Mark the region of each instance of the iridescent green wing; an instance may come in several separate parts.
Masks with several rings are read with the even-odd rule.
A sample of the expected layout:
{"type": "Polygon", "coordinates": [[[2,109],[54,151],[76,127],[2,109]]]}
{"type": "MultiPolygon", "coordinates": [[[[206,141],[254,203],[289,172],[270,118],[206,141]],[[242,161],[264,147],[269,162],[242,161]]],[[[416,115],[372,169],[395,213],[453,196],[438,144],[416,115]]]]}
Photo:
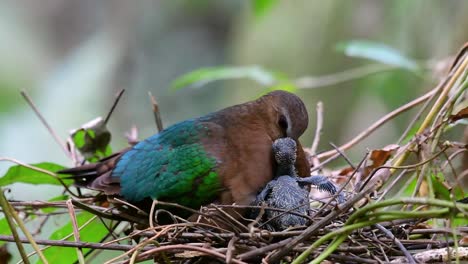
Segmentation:
{"type": "Polygon", "coordinates": [[[207,123],[200,123],[193,119],[176,124],[149,138],[140,142],[121,157],[112,173],[112,177],[120,177],[121,193],[126,200],[137,202],[149,197],[178,203],[195,208],[214,199],[220,188],[220,183],[215,169],[217,164],[216,158],[209,155],[199,140],[210,135],[207,123]]]}

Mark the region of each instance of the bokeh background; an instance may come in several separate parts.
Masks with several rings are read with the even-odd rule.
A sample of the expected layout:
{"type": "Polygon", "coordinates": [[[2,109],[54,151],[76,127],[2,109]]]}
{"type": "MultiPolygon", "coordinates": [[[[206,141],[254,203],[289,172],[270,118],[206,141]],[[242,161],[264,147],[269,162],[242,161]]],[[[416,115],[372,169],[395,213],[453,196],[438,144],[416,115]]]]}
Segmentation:
{"type": "MultiPolygon", "coordinates": [[[[140,139],[149,136],[156,132],[148,91],[154,95],[159,103],[165,126],[255,98],[265,92],[267,88],[252,80],[228,80],[213,82],[197,88],[189,87],[175,91],[170,89],[172,82],[182,75],[202,67],[258,65],[280,73],[290,79],[328,75],[376,63],[365,59],[351,58],[336,50],[337,44],[351,40],[368,40],[388,45],[425,66],[425,70],[417,74],[403,69],[392,70],[345,82],[311,89],[297,89],[297,93],[306,102],[310,115],[310,127],[302,139],[306,146],[311,144],[315,128],[315,107],[318,100],[324,103],[324,124],[320,152],[330,149],[329,141],[340,146],[385,114],[435,86],[447,61],[468,38],[468,1],[460,0],[441,1],[437,0],[357,0],[238,1],[226,0],[172,1],[84,0],[76,1],[54,0],[2,0],[0,4],[0,157],[10,157],[28,163],[49,161],[69,167],[71,163],[20,95],[20,90],[25,90],[60,137],[65,139],[71,129],[80,127],[85,122],[107,113],[117,92],[124,87],[126,91],[108,124],[113,135],[112,146],[115,150],[125,147],[127,143],[124,135],[133,124],[137,126],[140,139]],[[262,8],[262,2],[269,4],[262,8]]],[[[380,147],[396,142],[415,111],[399,117],[346,153],[358,160],[366,148],[380,147]]],[[[12,199],[43,200],[57,195],[61,188],[20,184],[14,184],[8,197],[12,199]]],[[[13,164],[1,161],[0,174],[13,164]]]]}
{"type": "MultiPolygon", "coordinates": [[[[393,70],[338,84],[311,89],[298,89],[297,93],[305,100],[310,113],[310,127],[302,139],[307,146],[311,144],[315,126],[315,106],[318,101],[324,102],[324,126],[320,150],[328,150],[330,141],[338,145],[344,143],[386,113],[418,96],[434,86],[438,78],[435,70],[468,39],[468,1],[392,0],[327,1],[315,0],[291,1],[265,1],[274,3],[262,9],[254,6],[254,1],[137,1],[115,0],[102,1],[86,0],[76,1],[54,0],[13,0],[0,2],[0,156],[13,158],[29,163],[49,161],[69,166],[70,162],[20,95],[20,90],[26,90],[58,135],[64,139],[68,136],[69,131],[96,117],[106,115],[118,89],[126,88],[126,92],[109,122],[109,127],[113,135],[112,145],[115,150],[127,146],[124,134],[133,124],[138,127],[140,139],[156,132],[148,91],[158,99],[165,126],[255,98],[265,92],[266,87],[250,80],[229,80],[213,82],[198,88],[189,87],[175,91],[170,89],[171,83],[179,76],[202,67],[259,65],[294,79],[298,77],[327,75],[374,63],[368,60],[348,57],[336,49],[337,43],[358,39],[369,40],[386,44],[429,67],[427,71],[417,74],[403,70],[393,70]]],[[[411,112],[396,119],[348,153],[353,157],[361,157],[364,148],[380,147],[395,142],[401,134],[411,116],[411,112]]],[[[16,199],[43,199],[54,195],[52,191],[28,185],[16,184],[9,196],[16,199]]],[[[0,173],[12,164],[1,162],[0,173]]]]}

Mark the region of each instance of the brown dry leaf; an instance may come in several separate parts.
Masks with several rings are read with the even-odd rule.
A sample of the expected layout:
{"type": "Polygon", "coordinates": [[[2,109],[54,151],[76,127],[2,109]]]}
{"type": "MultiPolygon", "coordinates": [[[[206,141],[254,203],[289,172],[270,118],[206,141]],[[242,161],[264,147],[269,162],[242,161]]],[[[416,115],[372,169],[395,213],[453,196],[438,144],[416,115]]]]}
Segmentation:
{"type": "MultiPolygon", "coordinates": [[[[354,179],[358,179],[362,180],[366,178],[374,169],[385,164],[385,163],[391,156],[400,146],[396,144],[390,144],[381,149],[373,150],[370,154],[369,159],[373,163],[356,173],[354,179]]],[[[351,176],[354,171],[353,167],[346,167],[336,172],[331,174],[339,176],[333,178],[338,178],[337,183],[342,183],[346,182],[346,179],[351,176]]]]}
{"type": "Polygon", "coordinates": [[[390,144],[381,149],[377,149],[372,151],[370,154],[369,161],[370,159],[373,163],[365,168],[363,178],[367,178],[368,175],[375,169],[385,164],[386,162],[391,156],[400,146],[396,144],[390,144]]]}
{"type": "Polygon", "coordinates": [[[369,167],[373,169],[383,165],[393,153],[396,149],[397,150],[400,146],[396,144],[392,144],[386,146],[382,149],[373,150],[370,155],[370,160],[372,160],[373,164],[369,167]]]}
{"type": "Polygon", "coordinates": [[[468,235],[464,236],[464,237],[460,239],[459,244],[461,246],[468,246],[468,235]]]}
{"type": "Polygon", "coordinates": [[[461,119],[468,118],[468,107],[465,107],[459,111],[454,115],[450,115],[449,120],[450,118],[450,122],[454,122],[461,119]]]}

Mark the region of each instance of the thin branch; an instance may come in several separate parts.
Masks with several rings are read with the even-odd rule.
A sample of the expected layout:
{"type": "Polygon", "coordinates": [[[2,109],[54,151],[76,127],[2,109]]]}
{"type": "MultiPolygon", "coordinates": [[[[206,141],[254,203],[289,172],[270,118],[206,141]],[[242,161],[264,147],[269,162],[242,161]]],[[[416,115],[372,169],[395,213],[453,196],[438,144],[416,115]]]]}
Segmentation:
{"type": "Polygon", "coordinates": [[[71,158],[71,154],[68,150],[65,143],[59,137],[48,123],[44,117],[40,112],[32,100],[27,94],[24,90],[20,92],[23,97],[38,117],[42,123],[46,128],[57,143],[60,146],[67,156],[71,158]]]}
{"type": "MultiPolygon", "coordinates": [[[[123,251],[127,251],[133,248],[133,245],[113,244],[98,243],[86,242],[80,242],[64,240],[54,240],[36,239],[35,242],[39,245],[55,246],[60,247],[82,248],[86,248],[106,250],[123,251]]],[[[16,241],[15,240],[14,236],[0,235],[0,241],[12,242],[16,241]]],[[[19,238],[20,243],[30,243],[30,241],[26,238],[19,238]]],[[[150,246],[143,249],[145,251],[155,247],[150,246]]]]}
{"type": "MultiPolygon", "coordinates": [[[[199,251],[204,253],[213,257],[215,257],[223,261],[226,260],[226,255],[223,254],[211,249],[207,248],[184,245],[178,244],[180,245],[171,245],[163,246],[151,249],[142,254],[138,257],[138,260],[143,260],[149,257],[151,257],[156,253],[160,252],[178,250],[182,250],[199,251]]],[[[246,264],[246,263],[237,259],[231,259],[232,263],[241,264],[246,264]]]]}
{"type": "Polygon", "coordinates": [[[310,149],[310,153],[312,156],[312,163],[313,167],[314,167],[318,166],[320,162],[316,156],[318,147],[320,141],[320,137],[322,132],[323,124],[323,104],[322,102],[318,102],[316,108],[317,117],[316,124],[316,128],[314,137],[313,142],[310,149]]]}
{"type": "MultiPolygon", "coordinates": [[[[380,119],[358,135],[347,143],[338,148],[342,151],[347,150],[361,141],[373,132],[384,124],[392,119],[396,116],[424,102],[432,97],[436,93],[440,90],[438,89],[434,89],[422,96],[400,107],[389,113],[380,119]]],[[[318,158],[321,159],[329,157],[334,155],[338,152],[335,150],[331,150],[326,152],[325,152],[318,155],[318,158]]]]}
{"type": "Polygon", "coordinates": [[[348,164],[354,171],[355,167],[354,165],[348,156],[340,149],[334,144],[331,142],[328,143],[340,154],[340,155],[348,164]]]}
{"type": "MultiPolygon", "coordinates": [[[[78,225],[74,208],[71,199],[70,199],[66,201],[66,205],[67,205],[72,224],[73,229],[73,233],[75,241],[76,242],[80,242],[80,234],[78,230],[79,229],[78,225]]],[[[78,260],[80,264],[84,264],[85,262],[83,253],[81,248],[77,247],[76,249],[78,260]]]]}
{"type": "Polygon", "coordinates": [[[318,146],[320,141],[320,138],[323,126],[323,104],[322,102],[318,102],[316,108],[317,117],[315,134],[314,136],[314,140],[311,146],[311,148],[310,150],[312,155],[315,155],[317,151],[318,146]]]}
{"type": "Polygon", "coordinates": [[[104,124],[107,124],[110,118],[118,103],[121,98],[121,97],[125,91],[125,89],[121,89],[117,94],[113,104],[110,109],[105,119],[104,124]]]}
{"type": "MultiPolygon", "coordinates": [[[[11,241],[16,243],[19,252],[25,264],[29,264],[30,263],[21,241],[18,234],[15,224],[12,218],[11,208],[8,204],[8,202],[4,195],[4,191],[1,187],[0,190],[0,205],[3,209],[5,217],[6,220],[11,232],[13,236],[11,241]]],[[[26,239],[26,241],[28,241],[29,242],[30,241],[26,239]]]]}
{"type": "MultiPolygon", "coordinates": [[[[468,247],[458,247],[457,255],[455,248],[445,248],[429,250],[425,250],[414,255],[414,258],[421,263],[441,263],[439,262],[448,263],[452,263],[458,255],[459,259],[463,261],[468,260],[468,247]]],[[[401,257],[391,261],[390,263],[401,263],[405,261],[405,257],[401,257]]]]}
{"type": "Polygon", "coordinates": [[[163,129],[163,125],[161,117],[160,112],[159,106],[155,98],[152,94],[151,92],[148,92],[149,97],[152,104],[153,114],[154,114],[155,122],[157,126],[158,132],[162,131],[163,129]]]}
{"type": "Polygon", "coordinates": [[[416,263],[413,257],[408,251],[405,247],[391,232],[381,225],[379,224],[375,224],[374,226],[382,232],[389,238],[394,241],[394,242],[400,249],[403,252],[407,259],[409,264],[416,264],[416,263]]]}

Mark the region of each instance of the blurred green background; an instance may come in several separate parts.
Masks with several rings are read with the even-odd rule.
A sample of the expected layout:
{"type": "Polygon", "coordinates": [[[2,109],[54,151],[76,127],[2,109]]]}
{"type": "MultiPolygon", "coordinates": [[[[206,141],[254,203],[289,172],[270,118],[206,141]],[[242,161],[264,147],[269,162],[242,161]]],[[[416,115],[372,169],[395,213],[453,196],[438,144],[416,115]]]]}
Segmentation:
{"type": "MultiPolygon", "coordinates": [[[[319,100],[324,102],[324,130],[319,151],[330,149],[328,141],[339,145],[347,141],[386,113],[435,86],[438,76],[434,71],[468,39],[467,1],[390,0],[330,1],[310,0],[294,1],[138,1],[114,0],[110,1],[14,0],[0,2],[0,156],[12,157],[27,163],[49,161],[69,166],[70,162],[19,94],[22,89],[27,91],[51,125],[64,140],[69,131],[96,117],[105,115],[113,102],[115,93],[124,87],[126,91],[109,123],[114,151],[127,145],[124,134],[133,125],[138,126],[140,139],[157,132],[147,92],[151,91],[159,102],[165,126],[255,98],[265,91],[266,87],[250,80],[229,80],[212,82],[201,87],[170,90],[171,82],[185,73],[204,67],[258,65],[281,73],[291,80],[301,77],[327,75],[375,63],[369,60],[349,57],[335,49],[338,43],[351,40],[368,40],[386,44],[429,68],[418,74],[404,70],[393,70],[346,82],[314,89],[298,89],[297,93],[303,98],[309,109],[311,124],[302,139],[306,146],[311,144],[315,126],[315,106],[319,100]]],[[[380,147],[397,141],[411,116],[410,112],[389,124],[348,153],[353,157],[361,157],[365,148],[380,147]]],[[[9,197],[16,199],[43,199],[54,195],[41,187],[17,184],[9,197]]],[[[0,173],[11,165],[4,162],[0,164],[0,173]]]]}
{"type": "MultiPolygon", "coordinates": [[[[68,166],[72,165],[20,95],[20,90],[26,90],[45,117],[60,137],[65,139],[71,130],[96,117],[106,115],[118,90],[125,88],[126,92],[109,122],[114,151],[127,145],[124,135],[134,124],[138,127],[140,139],[157,132],[147,91],[154,95],[159,103],[165,126],[255,98],[270,88],[251,80],[241,79],[212,82],[202,86],[175,90],[170,88],[174,80],[187,73],[204,67],[257,65],[280,74],[288,85],[306,77],[332,76],[335,81],[341,72],[375,65],[375,61],[347,56],[336,47],[351,40],[365,40],[388,45],[421,66],[421,70],[394,69],[345,82],[311,89],[294,89],[309,107],[310,126],[301,140],[310,147],[315,129],[315,107],[318,101],[324,102],[324,128],[319,151],[330,150],[329,142],[339,145],[345,143],[382,116],[435,86],[450,58],[468,38],[468,0],[383,0],[329,1],[313,0],[279,1],[271,0],[234,1],[230,0],[169,1],[87,0],[74,1],[56,0],[3,0],[0,4],[0,157],[11,157],[29,164],[48,161],[68,166]]],[[[380,147],[396,142],[415,112],[414,110],[397,118],[347,153],[355,160],[361,159],[364,149],[380,147]]],[[[17,183],[12,186],[8,198],[21,200],[48,199],[57,195],[62,188],[44,185],[38,186],[17,183]]],[[[2,174],[12,163],[2,162],[0,168],[2,174]]]]}

